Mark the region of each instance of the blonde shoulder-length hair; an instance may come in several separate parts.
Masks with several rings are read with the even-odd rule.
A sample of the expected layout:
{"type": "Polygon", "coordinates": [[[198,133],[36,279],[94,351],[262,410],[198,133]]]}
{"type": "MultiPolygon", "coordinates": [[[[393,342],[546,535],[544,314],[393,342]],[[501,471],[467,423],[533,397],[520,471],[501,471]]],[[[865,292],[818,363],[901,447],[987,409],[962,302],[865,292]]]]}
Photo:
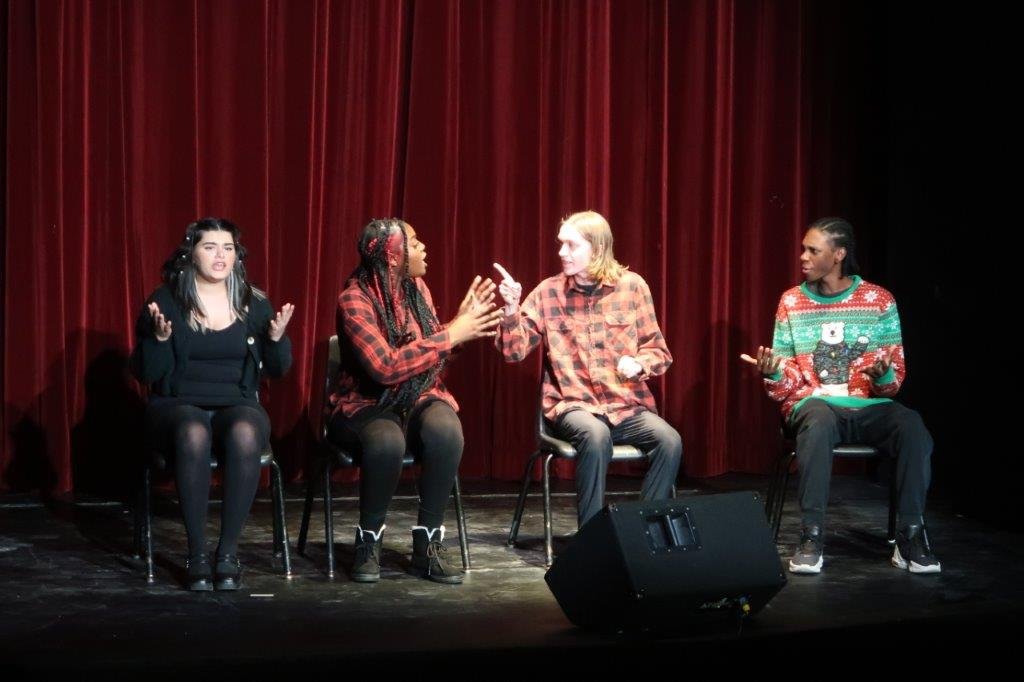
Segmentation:
{"type": "Polygon", "coordinates": [[[583,237],[592,245],[592,260],[586,271],[593,281],[608,284],[613,284],[617,282],[628,268],[617,261],[614,256],[613,247],[613,238],[609,223],[602,215],[594,211],[585,211],[572,214],[562,221],[561,226],[571,226],[578,230],[583,237]]]}

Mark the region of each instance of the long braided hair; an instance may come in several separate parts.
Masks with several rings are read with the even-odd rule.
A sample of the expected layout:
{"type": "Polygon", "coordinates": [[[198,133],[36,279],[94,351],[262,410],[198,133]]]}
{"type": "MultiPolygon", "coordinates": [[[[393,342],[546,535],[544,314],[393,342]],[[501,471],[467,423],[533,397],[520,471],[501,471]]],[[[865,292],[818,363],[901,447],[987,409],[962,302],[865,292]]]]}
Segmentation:
{"type": "MultiPolygon", "coordinates": [[[[360,288],[372,302],[390,346],[397,349],[409,343],[414,336],[408,331],[409,317],[415,318],[424,338],[437,332],[441,325],[412,278],[408,277],[408,247],[404,221],[395,218],[373,219],[363,230],[358,246],[360,263],[349,278],[357,280],[360,288]],[[401,255],[402,261],[397,281],[393,281],[389,263],[391,255],[401,255]]],[[[422,392],[431,385],[444,366],[443,361],[428,370],[384,391],[378,400],[378,405],[410,409],[422,392]]]]}

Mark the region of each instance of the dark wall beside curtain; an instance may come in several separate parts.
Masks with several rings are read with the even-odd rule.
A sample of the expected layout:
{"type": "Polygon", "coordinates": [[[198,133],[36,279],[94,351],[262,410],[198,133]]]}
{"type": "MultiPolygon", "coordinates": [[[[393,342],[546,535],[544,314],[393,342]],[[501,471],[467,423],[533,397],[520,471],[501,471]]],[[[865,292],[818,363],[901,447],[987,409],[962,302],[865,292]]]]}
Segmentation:
{"type": "Polygon", "coordinates": [[[902,389],[900,399],[920,410],[937,443],[933,461],[933,496],[950,500],[957,511],[1004,525],[1024,529],[1024,499],[1018,491],[1023,468],[1014,425],[1019,420],[1012,333],[1017,315],[1016,217],[1019,212],[1020,105],[1010,105],[1007,84],[1017,82],[1017,23],[999,7],[976,11],[953,5],[937,7],[920,3],[889,3],[871,18],[871,25],[886,29],[873,42],[867,96],[854,105],[862,167],[854,172],[866,182],[857,201],[865,223],[874,226],[866,256],[877,278],[898,295],[911,380],[902,389]]]}
{"type": "MultiPolygon", "coordinates": [[[[6,89],[2,451],[0,487],[61,492],[101,487],[121,462],[131,461],[141,403],[124,369],[134,318],[188,222],[204,215],[228,216],[242,227],[251,278],[278,304],[295,302],[293,370],[265,391],[278,455],[292,477],[300,475],[320,416],[323,342],[334,332],[336,295],[355,263],[355,237],[369,218],[397,214],[414,224],[429,251],[428,281],[443,320],[451,317],[473,274],[490,275],[492,261],[501,261],[527,288],[558,269],[555,239],[559,219],[576,210],[601,210],[613,224],[618,258],[648,279],[675,363],[654,388],[664,414],[684,435],[688,476],[765,470],[774,454],[778,415],[737,355],[769,341],[777,294],[798,279],[797,248],[805,223],[823,214],[845,214],[861,229],[867,273],[885,284],[895,255],[889,246],[887,185],[875,173],[886,166],[890,93],[876,79],[890,67],[892,16],[881,7],[850,3],[752,2],[300,2],[94,2],[5,0],[6,89]]],[[[451,362],[447,381],[463,407],[465,477],[515,478],[531,445],[539,366],[536,356],[510,367],[482,342],[451,362]]],[[[908,333],[910,357],[924,344],[908,333]]]]}

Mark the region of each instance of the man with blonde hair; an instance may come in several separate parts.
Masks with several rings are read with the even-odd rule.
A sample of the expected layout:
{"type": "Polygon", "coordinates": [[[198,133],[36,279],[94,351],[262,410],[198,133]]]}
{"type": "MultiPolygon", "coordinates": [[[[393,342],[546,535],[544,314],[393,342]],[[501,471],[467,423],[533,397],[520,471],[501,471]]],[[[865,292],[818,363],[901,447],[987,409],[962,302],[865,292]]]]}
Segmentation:
{"type": "Polygon", "coordinates": [[[577,451],[576,472],[578,519],[581,526],[603,507],[606,475],[614,444],[632,444],[646,453],[651,464],[640,493],[644,500],[669,498],[682,458],[682,441],[677,431],[657,414],[656,404],[645,380],[664,373],[673,361],[656,319],[651,294],[645,280],[614,260],[612,231],[604,217],[593,211],[572,214],[561,223],[558,235],[562,272],[541,282],[520,305],[522,286],[500,264],[493,264],[503,277],[498,289],[504,301],[504,317],[497,331],[496,346],[507,362],[520,362],[542,341],[546,352],[542,408],[556,435],[570,442],[577,451]]]}

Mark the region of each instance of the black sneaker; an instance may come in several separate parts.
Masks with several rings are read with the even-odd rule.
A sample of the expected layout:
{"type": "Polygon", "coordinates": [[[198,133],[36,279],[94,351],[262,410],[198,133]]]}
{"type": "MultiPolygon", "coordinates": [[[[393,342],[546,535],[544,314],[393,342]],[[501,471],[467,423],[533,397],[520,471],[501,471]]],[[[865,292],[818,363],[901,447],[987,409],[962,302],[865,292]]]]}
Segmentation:
{"type": "Polygon", "coordinates": [[[464,572],[450,563],[447,558],[447,549],[443,544],[445,529],[443,525],[431,530],[424,526],[416,526],[412,527],[413,541],[412,570],[415,574],[435,582],[447,584],[461,584],[464,580],[464,572]]]}
{"type": "Polygon", "coordinates": [[[376,533],[370,530],[364,530],[357,525],[355,543],[355,557],[351,573],[351,579],[356,582],[377,582],[380,578],[380,559],[383,531],[386,526],[382,525],[376,533]]]}
{"type": "Polygon", "coordinates": [[[185,564],[186,568],[188,584],[188,590],[193,591],[209,591],[213,590],[212,576],[212,571],[208,555],[204,552],[203,554],[188,557],[185,564]]]}
{"type": "Polygon", "coordinates": [[[813,525],[802,529],[800,543],[789,563],[789,569],[790,573],[813,574],[820,573],[823,563],[823,542],[821,526],[813,525]]]}
{"type": "Polygon", "coordinates": [[[941,572],[941,565],[932,552],[924,525],[912,524],[897,532],[896,544],[891,561],[894,567],[908,570],[912,573],[922,574],[937,573],[941,572]]]}
{"type": "Polygon", "coordinates": [[[214,586],[216,590],[227,591],[239,590],[240,586],[241,567],[238,558],[232,554],[218,556],[215,565],[215,577],[214,586]]]}

